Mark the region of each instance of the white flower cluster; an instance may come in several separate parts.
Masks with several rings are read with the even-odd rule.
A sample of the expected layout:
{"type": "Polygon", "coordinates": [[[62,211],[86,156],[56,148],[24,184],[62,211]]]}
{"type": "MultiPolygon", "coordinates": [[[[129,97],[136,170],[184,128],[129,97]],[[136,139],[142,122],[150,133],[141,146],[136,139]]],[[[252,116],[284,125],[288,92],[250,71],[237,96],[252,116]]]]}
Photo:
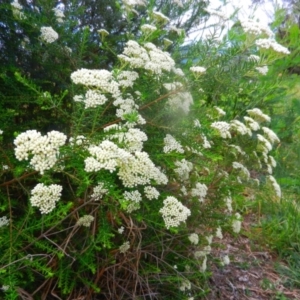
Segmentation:
{"type": "Polygon", "coordinates": [[[168,52],[165,52],[157,48],[154,44],[150,43],[146,43],[143,47],[139,45],[136,41],[129,40],[126,45],[122,54],[118,55],[119,59],[124,62],[129,64],[133,68],[142,68],[151,72],[157,75],[161,75],[164,70],[170,72],[174,68],[175,64],[174,60],[173,60],[168,52]]]}
{"type": "Polygon", "coordinates": [[[77,145],[79,146],[83,144],[86,141],[86,137],[82,135],[79,135],[74,138],[72,137],[69,138],[69,142],[71,146],[77,145]]]}
{"type": "Polygon", "coordinates": [[[280,139],[278,137],[275,132],[270,129],[266,127],[262,127],[263,133],[264,131],[265,136],[270,142],[270,143],[274,144],[275,143],[279,143],[280,141],[280,139]]]}
{"type": "Polygon", "coordinates": [[[52,43],[58,39],[59,37],[58,33],[51,27],[41,27],[41,34],[40,36],[43,41],[47,43],[52,43]]]}
{"type": "Polygon", "coordinates": [[[184,292],[190,290],[191,290],[191,282],[189,280],[185,279],[181,282],[181,286],[179,288],[180,291],[184,292]]]}
{"type": "Polygon", "coordinates": [[[168,180],[165,174],[160,171],[154,164],[149,157],[148,153],[144,152],[140,152],[136,151],[131,157],[127,164],[121,164],[119,170],[118,175],[121,180],[126,187],[132,187],[138,185],[143,185],[150,184],[152,179],[158,184],[167,184],[168,180]]]}
{"type": "Polygon", "coordinates": [[[11,287],[8,285],[2,285],[1,290],[5,292],[11,287]]]}
{"type": "Polygon", "coordinates": [[[89,147],[88,150],[93,157],[88,157],[85,161],[85,171],[89,172],[98,171],[104,169],[110,171],[111,173],[116,170],[117,166],[127,163],[132,156],[126,151],[120,148],[115,144],[111,141],[105,140],[97,146],[94,145],[89,147]]]}
{"type": "Polygon", "coordinates": [[[191,243],[195,245],[197,245],[199,241],[199,238],[198,234],[194,233],[190,234],[188,238],[191,243]]]}
{"type": "Polygon", "coordinates": [[[124,186],[131,187],[141,184],[139,185],[149,184],[151,180],[155,180],[157,184],[166,184],[168,180],[166,176],[156,167],[150,159],[148,153],[136,151],[134,154],[132,154],[119,147],[111,141],[105,140],[97,146],[91,146],[88,150],[92,156],[87,158],[85,161],[85,170],[88,172],[94,172],[103,169],[113,172],[118,168],[118,176],[123,182],[124,186]]]}
{"type": "Polygon", "coordinates": [[[130,6],[146,6],[146,0],[122,0],[125,5],[130,6]]]}
{"type": "Polygon", "coordinates": [[[122,71],[117,75],[117,79],[120,86],[125,87],[133,87],[133,85],[136,79],[140,78],[139,77],[138,73],[134,71],[122,71]]]}
{"type": "Polygon", "coordinates": [[[122,244],[119,248],[120,253],[124,253],[123,254],[129,250],[130,249],[130,245],[129,241],[126,241],[126,242],[122,244]]]}
{"type": "Polygon", "coordinates": [[[33,156],[30,162],[34,169],[38,171],[43,174],[45,170],[51,169],[55,164],[57,162],[57,158],[59,154],[59,148],[65,144],[67,137],[62,133],[55,131],[48,132],[46,136],[42,136],[41,133],[35,130],[29,130],[25,132],[18,135],[14,141],[16,158],[21,161],[22,160],[28,160],[30,154],[33,156]]]}
{"type": "Polygon", "coordinates": [[[211,127],[217,130],[221,137],[225,139],[227,138],[231,138],[230,128],[230,124],[226,122],[222,121],[217,121],[219,122],[213,122],[211,125],[211,127]]]}
{"type": "Polygon", "coordinates": [[[268,26],[258,22],[252,19],[240,19],[241,25],[245,33],[248,33],[257,36],[261,35],[265,35],[268,37],[273,37],[274,35],[270,28],[268,26]]]}
{"type": "Polygon", "coordinates": [[[149,199],[149,200],[158,199],[158,198],[160,195],[160,194],[157,189],[151,186],[145,186],[144,191],[145,197],[149,199]]]}
{"type": "Polygon", "coordinates": [[[257,134],[258,144],[258,150],[260,150],[262,152],[267,154],[268,152],[272,150],[272,144],[263,136],[259,134],[257,134]]]}
{"type": "Polygon", "coordinates": [[[225,198],[224,201],[226,205],[227,209],[229,213],[232,213],[233,210],[232,205],[232,200],[231,196],[229,196],[225,198]]]}
{"type": "Polygon", "coordinates": [[[145,24],[141,26],[141,30],[146,33],[151,33],[157,30],[158,29],[154,26],[149,24],[145,24]]]}
{"type": "Polygon", "coordinates": [[[277,197],[280,198],[281,198],[281,189],[275,178],[271,175],[268,175],[267,177],[267,181],[273,188],[277,197]]]}
{"type": "Polygon", "coordinates": [[[22,12],[23,6],[20,4],[19,4],[18,0],[14,0],[11,4],[12,8],[13,16],[18,19],[24,19],[25,17],[24,13],[22,12]]]}
{"type": "Polygon", "coordinates": [[[260,57],[256,55],[253,54],[249,55],[249,56],[247,60],[250,62],[259,62],[260,61],[260,57]]]}
{"type": "Polygon", "coordinates": [[[103,29],[100,29],[96,31],[101,35],[102,39],[109,35],[109,32],[107,30],[103,29]]]}
{"type": "Polygon", "coordinates": [[[217,106],[212,107],[214,108],[218,115],[219,116],[225,116],[226,114],[226,112],[224,110],[217,106]]]}
{"type": "Polygon", "coordinates": [[[168,229],[171,227],[176,227],[180,225],[180,222],[185,222],[188,217],[191,213],[189,209],[187,207],[183,206],[181,202],[178,201],[175,197],[171,196],[169,196],[163,201],[164,205],[165,206],[158,211],[161,213],[165,223],[166,228],[168,229]]]}
{"type": "Polygon", "coordinates": [[[136,191],[130,191],[132,192],[125,191],[123,195],[125,200],[129,202],[129,203],[126,209],[127,212],[130,213],[140,208],[140,202],[142,201],[142,197],[139,191],[135,190],[136,191]]]}
{"type": "Polygon", "coordinates": [[[277,53],[283,54],[287,55],[290,54],[290,51],[285,47],[279,44],[275,41],[270,39],[259,39],[255,41],[255,44],[259,47],[257,48],[264,49],[270,49],[276,52],[277,53]]]}
{"type": "Polygon", "coordinates": [[[233,168],[241,171],[242,176],[245,180],[249,180],[250,176],[250,173],[248,169],[242,164],[238,162],[233,162],[232,164],[233,168]]]}
{"type": "Polygon", "coordinates": [[[206,68],[199,66],[192,66],[194,67],[190,67],[190,71],[192,71],[194,73],[199,75],[199,74],[201,75],[205,73],[206,72],[206,68]]]}
{"type": "Polygon", "coordinates": [[[57,7],[52,9],[56,18],[56,21],[59,23],[63,23],[65,16],[63,12],[60,8],[57,7]]]}
{"type": "Polygon", "coordinates": [[[193,197],[199,197],[199,201],[202,202],[203,202],[205,197],[207,193],[208,188],[207,187],[205,184],[197,183],[196,182],[196,187],[191,190],[191,193],[193,197]]]}
{"type": "Polygon", "coordinates": [[[88,90],[85,95],[85,98],[83,99],[84,105],[85,103],[85,108],[93,108],[106,103],[108,99],[107,98],[105,95],[100,92],[96,90],[88,90]]]}
{"type": "Polygon", "coordinates": [[[238,133],[242,135],[244,135],[248,134],[250,137],[252,134],[252,133],[250,129],[241,122],[237,120],[232,120],[230,123],[230,128],[238,133]]]}
{"type": "Polygon", "coordinates": [[[122,225],[119,229],[118,227],[118,230],[117,230],[119,234],[123,234],[125,229],[122,225]]]}
{"type": "Polygon", "coordinates": [[[126,132],[121,132],[108,136],[109,139],[114,139],[118,140],[119,143],[123,145],[124,149],[130,152],[132,152],[141,151],[143,147],[143,142],[148,140],[147,136],[144,132],[137,128],[128,128],[130,129],[126,132]]]}
{"type": "Polygon", "coordinates": [[[238,233],[240,232],[241,228],[241,223],[242,225],[241,219],[241,215],[238,213],[235,214],[235,219],[233,220],[232,225],[233,232],[238,233]]]}
{"type": "Polygon", "coordinates": [[[230,259],[228,255],[226,255],[223,257],[222,258],[221,264],[224,266],[225,265],[229,265],[230,263],[230,259]]]}
{"type": "Polygon", "coordinates": [[[104,188],[104,184],[102,183],[98,183],[98,185],[93,188],[93,193],[91,194],[91,198],[92,198],[96,201],[100,200],[103,196],[105,194],[109,191],[108,190],[104,188]]]}
{"type": "Polygon", "coordinates": [[[131,96],[132,95],[128,95],[127,98],[123,99],[122,97],[118,97],[113,103],[113,105],[118,107],[116,111],[116,116],[122,119],[122,120],[126,120],[126,116],[132,114],[136,114],[136,120],[135,122],[131,121],[130,124],[128,121],[127,125],[128,127],[133,126],[136,124],[145,124],[146,122],[143,117],[139,114],[138,113],[138,109],[139,107],[135,102],[131,96]]]}
{"type": "Polygon", "coordinates": [[[260,74],[265,75],[267,74],[269,69],[268,68],[267,66],[262,66],[264,67],[257,67],[255,68],[260,74]]]}
{"type": "Polygon", "coordinates": [[[89,227],[92,222],[94,221],[94,217],[90,215],[85,215],[82,217],[80,217],[76,223],[77,226],[80,226],[89,227]]]}
{"type": "Polygon", "coordinates": [[[7,226],[9,224],[10,220],[11,219],[9,219],[5,216],[3,217],[1,217],[0,220],[0,227],[7,226]]]}
{"type": "Polygon", "coordinates": [[[164,153],[168,153],[174,151],[180,153],[184,153],[184,150],[181,144],[178,142],[176,140],[172,135],[169,134],[168,133],[164,139],[164,147],[163,149],[164,153]]]}
{"type": "Polygon", "coordinates": [[[55,208],[56,202],[60,199],[62,190],[62,186],[55,184],[53,184],[49,186],[45,186],[44,184],[40,183],[35,186],[35,187],[31,192],[31,196],[30,201],[32,206],[38,207],[42,214],[46,214],[50,212],[55,208]]]}
{"type": "Polygon", "coordinates": [[[175,161],[175,166],[178,167],[173,170],[179,175],[179,176],[182,181],[186,181],[189,179],[189,175],[193,168],[193,164],[190,162],[184,159],[180,160],[182,161],[175,161]]]}
{"type": "Polygon", "coordinates": [[[114,80],[113,76],[110,71],[104,70],[91,70],[82,68],[82,69],[76,71],[71,74],[71,80],[76,84],[81,84],[86,86],[95,87],[99,89],[103,92],[112,94],[113,97],[116,98],[120,95],[119,84],[114,80]]]}
{"type": "Polygon", "coordinates": [[[153,11],[152,14],[154,19],[158,22],[162,22],[164,24],[170,22],[170,19],[166,16],[160,12],[156,11],[153,11]]]}
{"type": "Polygon", "coordinates": [[[223,239],[223,236],[221,227],[218,227],[216,231],[216,232],[215,236],[220,239],[223,239]]]}
{"type": "Polygon", "coordinates": [[[247,125],[252,131],[257,131],[261,128],[260,127],[259,123],[254,120],[253,118],[246,116],[244,116],[244,119],[247,125]]]}
{"type": "Polygon", "coordinates": [[[266,122],[270,122],[271,120],[271,118],[267,115],[263,113],[262,112],[260,109],[256,108],[248,110],[247,111],[247,112],[253,119],[259,123],[266,122]]]}

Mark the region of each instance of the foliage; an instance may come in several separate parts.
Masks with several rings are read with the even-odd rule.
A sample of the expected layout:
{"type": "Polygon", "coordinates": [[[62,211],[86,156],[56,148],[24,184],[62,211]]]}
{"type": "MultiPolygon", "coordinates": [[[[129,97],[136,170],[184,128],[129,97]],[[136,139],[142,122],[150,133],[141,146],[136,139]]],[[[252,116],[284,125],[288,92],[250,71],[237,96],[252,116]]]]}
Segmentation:
{"type": "MultiPolygon", "coordinates": [[[[82,8],[75,12],[73,2],[65,2],[65,17],[52,1],[38,1],[37,3],[5,4],[0,8],[8,14],[7,26],[21,33],[15,51],[2,54],[10,63],[7,67],[1,66],[2,127],[1,144],[1,207],[0,279],[3,297],[10,300],[25,296],[39,299],[72,298],[99,299],[189,299],[200,298],[206,294],[207,263],[213,259],[223,267],[230,262],[229,257],[213,256],[212,250],[225,233],[238,234],[241,229],[243,207],[249,199],[244,196],[246,187],[255,196],[257,190],[261,188],[278,200],[282,191],[272,175],[276,162],[269,152],[279,141],[275,133],[267,127],[270,117],[259,109],[267,106],[268,96],[278,90],[277,82],[264,81],[263,77],[272,63],[286,54],[287,50],[274,42],[267,49],[256,44],[259,39],[269,37],[264,28],[254,34],[243,22],[237,21],[225,38],[218,42],[214,36],[186,47],[178,47],[183,41],[183,31],[168,25],[171,17],[178,26],[181,21],[175,18],[189,8],[189,2],[173,1],[180,7],[175,11],[168,1],[116,2],[110,6],[113,16],[121,16],[113,25],[109,23],[109,17],[98,13],[104,9],[102,2],[82,1],[82,8]],[[24,35],[30,33],[29,43],[21,44],[24,35]],[[92,19],[76,23],[89,13],[92,19]],[[24,60],[18,64],[17,58],[24,54],[24,60]],[[109,26],[97,32],[100,24],[109,26]],[[15,105],[9,99],[19,99],[15,105]]],[[[193,6],[191,19],[186,24],[188,30],[199,23],[203,6],[193,6]]]]}

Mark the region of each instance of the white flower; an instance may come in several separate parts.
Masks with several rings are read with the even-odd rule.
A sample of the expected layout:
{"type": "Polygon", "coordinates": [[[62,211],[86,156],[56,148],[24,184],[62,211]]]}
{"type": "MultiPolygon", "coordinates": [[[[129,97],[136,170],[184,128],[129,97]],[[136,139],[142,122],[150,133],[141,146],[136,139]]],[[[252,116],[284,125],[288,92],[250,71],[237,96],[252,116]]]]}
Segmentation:
{"type": "Polygon", "coordinates": [[[158,211],[162,214],[165,224],[166,228],[168,229],[171,227],[178,227],[180,224],[180,222],[185,222],[187,218],[191,214],[190,210],[186,207],[181,204],[175,197],[171,196],[169,196],[163,201],[164,205],[165,206],[158,211]]]}
{"type": "Polygon", "coordinates": [[[118,227],[118,232],[119,234],[123,234],[124,230],[124,228],[122,225],[119,229],[118,227]]]}
{"type": "Polygon", "coordinates": [[[290,51],[285,47],[279,44],[275,41],[270,39],[259,39],[255,41],[255,44],[259,47],[257,48],[264,49],[270,49],[280,54],[284,54],[286,55],[290,54],[290,51]]]}
{"type": "Polygon", "coordinates": [[[123,195],[125,200],[127,200],[129,203],[126,209],[127,212],[130,213],[140,208],[140,203],[142,200],[142,199],[141,195],[139,191],[135,190],[136,191],[130,191],[132,192],[125,191],[123,195]]]}
{"type": "Polygon", "coordinates": [[[141,26],[141,30],[146,33],[151,33],[157,30],[158,29],[154,26],[149,24],[145,24],[141,26]]]}
{"type": "Polygon", "coordinates": [[[230,124],[227,124],[229,123],[222,121],[218,121],[220,122],[213,122],[211,125],[211,127],[217,130],[221,137],[225,139],[227,138],[231,138],[231,134],[229,130],[230,130],[230,124]]]}
{"type": "Polygon", "coordinates": [[[252,134],[252,133],[250,129],[246,127],[243,123],[237,120],[232,120],[230,123],[230,127],[231,129],[236,131],[238,133],[242,135],[244,135],[248,134],[250,137],[252,134]]]}
{"type": "Polygon", "coordinates": [[[71,80],[76,84],[81,84],[90,87],[95,87],[99,89],[104,93],[109,93],[115,98],[116,98],[120,95],[119,84],[114,80],[113,76],[110,71],[104,70],[91,70],[82,68],[82,69],[76,71],[71,74],[71,80]]]}
{"type": "Polygon", "coordinates": [[[119,248],[120,253],[124,253],[128,251],[130,249],[130,245],[129,241],[126,241],[126,242],[122,244],[119,248]]]}
{"type": "Polygon", "coordinates": [[[267,181],[273,188],[277,197],[280,198],[281,198],[281,189],[275,178],[271,175],[268,175],[267,177],[267,181]]]}
{"type": "Polygon", "coordinates": [[[222,109],[216,106],[214,106],[214,108],[217,112],[219,116],[223,116],[226,115],[226,112],[222,109]]]}
{"type": "Polygon", "coordinates": [[[247,109],[247,113],[256,121],[260,123],[265,122],[270,122],[271,120],[271,119],[268,115],[264,114],[263,114],[261,110],[257,108],[252,109],[248,110],[247,109]]]}
{"type": "Polygon", "coordinates": [[[191,234],[190,234],[188,238],[192,244],[197,245],[199,241],[199,237],[198,234],[194,233],[193,233],[191,234]]]}
{"type": "Polygon", "coordinates": [[[199,66],[192,66],[194,67],[190,67],[190,71],[191,71],[196,74],[200,75],[205,73],[206,72],[206,68],[199,66]]]}
{"type": "Polygon", "coordinates": [[[257,134],[257,138],[259,142],[258,145],[258,150],[261,150],[262,152],[267,153],[272,150],[272,144],[263,136],[259,134],[257,134]]]}
{"type": "Polygon", "coordinates": [[[146,6],[146,1],[144,0],[122,0],[125,5],[130,6],[146,6]]]}
{"type": "Polygon", "coordinates": [[[139,74],[137,72],[133,71],[121,71],[117,76],[117,80],[120,86],[125,87],[133,87],[135,80],[139,78],[139,74]]]}
{"type": "Polygon", "coordinates": [[[101,183],[97,183],[99,184],[93,188],[93,193],[91,194],[91,198],[94,198],[95,202],[96,201],[100,200],[103,196],[105,194],[109,191],[108,190],[104,188],[104,184],[100,182],[101,183]]]}
{"type": "Polygon", "coordinates": [[[31,191],[31,195],[30,200],[32,206],[34,206],[38,207],[42,214],[46,214],[50,212],[55,208],[56,202],[60,199],[62,190],[62,186],[55,184],[49,185],[51,186],[46,186],[42,183],[40,183],[35,186],[35,188],[31,191]]]}
{"type": "Polygon", "coordinates": [[[232,208],[232,198],[229,196],[224,199],[224,200],[227,207],[228,212],[231,213],[233,209],[232,208]]]}
{"type": "Polygon", "coordinates": [[[250,54],[247,60],[251,62],[259,62],[260,61],[260,57],[256,55],[251,54],[251,56],[250,54]]]}
{"type": "Polygon", "coordinates": [[[11,219],[9,219],[5,216],[4,216],[0,218],[0,227],[7,226],[9,224],[10,220],[11,219]]]}
{"type": "Polygon", "coordinates": [[[85,99],[83,101],[85,104],[85,108],[93,108],[106,103],[108,99],[107,98],[107,97],[100,92],[95,90],[88,90],[85,95],[85,99]]]}
{"type": "Polygon", "coordinates": [[[205,256],[203,260],[202,265],[200,269],[201,272],[205,272],[207,268],[207,256],[205,256]]]}
{"type": "Polygon", "coordinates": [[[268,70],[269,70],[267,66],[262,66],[264,67],[257,67],[255,68],[260,74],[265,75],[267,74],[268,70]]]}
{"type": "Polygon", "coordinates": [[[175,166],[178,166],[174,170],[179,176],[182,181],[185,181],[189,179],[189,174],[192,170],[193,168],[193,164],[190,162],[184,159],[180,160],[182,161],[175,161],[175,166]]]}
{"type": "Polygon", "coordinates": [[[246,180],[250,179],[250,173],[249,171],[245,166],[238,162],[233,162],[232,165],[234,169],[236,169],[240,170],[243,176],[246,180]]]}
{"type": "Polygon", "coordinates": [[[151,186],[146,186],[144,189],[144,193],[145,195],[149,200],[158,199],[158,198],[160,194],[157,189],[151,186]]]}
{"type": "Polygon", "coordinates": [[[63,18],[65,18],[65,16],[62,10],[56,7],[57,8],[54,8],[52,9],[54,13],[54,14],[56,17],[56,19],[58,23],[62,23],[63,22],[63,18]]]}
{"type": "Polygon", "coordinates": [[[152,13],[153,17],[156,21],[161,22],[164,24],[164,23],[168,23],[170,20],[170,19],[160,12],[154,11],[152,13]]]}
{"type": "Polygon", "coordinates": [[[50,27],[41,27],[41,39],[47,43],[52,43],[57,40],[59,36],[57,32],[52,29],[54,28],[50,27]]]}
{"type": "Polygon", "coordinates": [[[196,187],[192,189],[191,194],[194,197],[199,197],[199,201],[202,202],[203,202],[205,197],[207,193],[208,188],[207,187],[205,184],[197,183],[196,182],[196,187]]]}
{"type": "Polygon", "coordinates": [[[11,287],[8,285],[2,285],[1,290],[3,290],[5,292],[11,287]]]}
{"type": "Polygon", "coordinates": [[[83,144],[86,140],[86,137],[82,135],[77,135],[79,136],[74,137],[76,138],[70,137],[69,140],[70,145],[75,146],[73,145],[77,145],[79,146],[83,144]]]}
{"type": "Polygon", "coordinates": [[[31,158],[30,163],[34,168],[36,170],[43,174],[45,170],[51,169],[56,164],[59,153],[59,148],[65,144],[67,137],[62,133],[55,131],[48,132],[46,136],[42,136],[41,133],[35,130],[29,130],[25,132],[20,134],[14,141],[16,158],[21,161],[22,160],[29,160],[29,155],[33,155],[32,160],[31,158]]]}
{"type": "Polygon", "coordinates": [[[187,290],[191,290],[191,282],[189,280],[185,279],[181,282],[181,285],[179,289],[181,290],[179,291],[183,291],[183,292],[187,290]]]}
{"type": "Polygon", "coordinates": [[[228,255],[226,255],[223,257],[222,258],[221,264],[224,266],[225,265],[229,265],[230,263],[230,259],[228,255]]]}
{"type": "Polygon", "coordinates": [[[260,127],[259,123],[255,121],[255,120],[250,117],[245,116],[244,119],[246,123],[247,127],[248,125],[250,129],[254,131],[256,131],[260,129],[260,127]]]}
{"type": "Polygon", "coordinates": [[[232,224],[233,232],[238,233],[240,232],[241,228],[241,223],[242,223],[240,219],[241,219],[241,215],[238,213],[235,214],[236,219],[234,220],[233,220],[232,224]]]}
{"type": "Polygon", "coordinates": [[[110,35],[108,34],[110,33],[106,30],[104,29],[100,29],[96,31],[103,37],[110,35]]]}
{"type": "Polygon", "coordinates": [[[80,226],[89,227],[92,222],[93,220],[94,222],[94,217],[90,215],[85,215],[82,217],[80,217],[76,223],[76,225],[80,226]]]}
{"type": "Polygon", "coordinates": [[[213,235],[210,235],[205,237],[208,242],[209,245],[211,245],[213,239],[213,235]]]}
{"type": "Polygon", "coordinates": [[[223,239],[223,236],[221,227],[218,227],[216,231],[216,237],[220,239],[223,239]]]}
{"type": "Polygon", "coordinates": [[[202,251],[195,251],[194,254],[195,259],[198,259],[202,257],[206,257],[205,256],[210,254],[211,252],[211,246],[209,245],[207,246],[205,246],[202,251]]]}
{"type": "Polygon", "coordinates": [[[180,143],[176,141],[176,139],[171,135],[169,134],[168,133],[164,139],[164,147],[163,149],[164,153],[168,153],[174,151],[180,153],[184,153],[184,150],[180,143]]]}
{"type": "Polygon", "coordinates": [[[265,35],[268,37],[273,37],[274,35],[270,28],[267,26],[256,21],[252,19],[243,19],[241,20],[240,20],[242,28],[243,28],[244,32],[257,36],[264,34],[265,35]]]}
{"type": "Polygon", "coordinates": [[[270,143],[274,144],[275,143],[279,143],[280,141],[280,140],[276,134],[275,132],[270,129],[266,127],[262,127],[262,129],[266,137],[270,142],[270,143]]]}
{"type": "Polygon", "coordinates": [[[4,134],[3,133],[3,130],[0,130],[0,135],[4,134]]]}

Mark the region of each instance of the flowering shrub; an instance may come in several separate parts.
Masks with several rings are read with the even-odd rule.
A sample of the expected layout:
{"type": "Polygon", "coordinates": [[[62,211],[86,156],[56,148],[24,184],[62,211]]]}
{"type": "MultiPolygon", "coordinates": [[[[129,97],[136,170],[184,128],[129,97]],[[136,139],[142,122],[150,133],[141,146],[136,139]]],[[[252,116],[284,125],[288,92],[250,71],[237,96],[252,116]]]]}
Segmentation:
{"type": "MultiPolygon", "coordinates": [[[[167,24],[172,21],[161,12],[151,11],[148,18],[151,23],[142,25],[137,38],[128,38],[119,54],[114,52],[116,63],[106,69],[79,68],[70,73],[72,95],[70,95],[72,110],[66,114],[69,122],[63,132],[36,128],[16,133],[9,153],[2,156],[10,170],[3,170],[2,197],[6,202],[0,228],[4,237],[0,248],[2,253],[0,279],[5,297],[14,297],[24,291],[32,295],[42,295],[47,291],[61,297],[84,297],[88,299],[132,299],[137,297],[163,299],[167,296],[173,299],[191,299],[202,294],[201,284],[196,277],[203,278],[213,249],[226,232],[239,233],[242,227],[242,218],[238,200],[242,198],[244,188],[250,187],[254,195],[258,185],[271,190],[275,197],[281,197],[280,188],[272,174],[277,161],[269,154],[279,139],[267,125],[272,119],[253,104],[242,104],[242,99],[236,100],[234,114],[230,111],[227,90],[219,86],[218,95],[220,102],[210,99],[212,83],[216,73],[226,77],[224,66],[212,65],[213,58],[187,61],[180,65],[166,49],[159,37],[160,33],[175,31],[167,24]],[[22,211],[16,203],[21,202],[22,211]]],[[[244,61],[239,83],[243,84],[261,73],[261,68],[289,51],[271,39],[269,48],[260,39],[265,36],[272,37],[269,29],[248,20],[242,23],[243,32],[237,47],[251,53],[244,61]]],[[[22,82],[39,93],[39,100],[48,111],[59,106],[64,111],[60,98],[45,92],[39,92],[35,85],[23,78],[22,82]]],[[[41,39],[47,43],[59,42],[58,35],[51,27],[41,27],[41,39]]],[[[146,5],[145,1],[124,1],[124,14],[132,15],[135,6],[146,5]]],[[[58,23],[64,23],[66,18],[63,12],[55,8],[54,12],[58,23]]],[[[229,256],[214,257],[223,267],[230,263],[229,256]]],[[[211,51],[224,47],[215,43],[211,51]]],[[[111,37],[102,31],[102,40],[111,37]]],[[[110,52],[110,46],[103,43],[102,47],[110,52]]],[[[23,9],[14,3],[13,9],[23,9]]],[[[176,0],[179,7],[184,4],[176,0]]],[[[2,127],[4,134],[8,128],[2,127]]]]}

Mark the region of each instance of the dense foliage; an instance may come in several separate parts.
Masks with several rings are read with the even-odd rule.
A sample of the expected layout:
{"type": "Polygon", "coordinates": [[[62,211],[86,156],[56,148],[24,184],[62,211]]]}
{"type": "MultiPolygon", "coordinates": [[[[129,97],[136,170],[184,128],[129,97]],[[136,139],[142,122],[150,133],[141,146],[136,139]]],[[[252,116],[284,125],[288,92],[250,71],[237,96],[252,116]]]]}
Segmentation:
{"type": "Polygon", "coordinates": [[[231,262],[228,250],[213,251],[226,233],[239,234],[241,227],[243,206],[255,196],[257,190],[264,190],[275,199],[281,198],[281,189],[272,175],[276,162],[270,152],[280,142],[277,136],[268,126],[270,122],[268,100],[281,91],[276,81],[264,81],[269,65],[289,54],[289,50],[276,42],[272,31],[253,20],[235,20],[235,25],[222,40],[217,38],[217,30],[208,38],[183,47],[184,32],[204,23],[209,14],[218,19],[213,29],[222,28],[229,17],[218,11],[207,9],[204,1],[159,1],[140,1],[83,1],[77,10],[78,1],[65,1],[63,7],[54,1],[8,2],[0,5],[1,14],[6,16],[1,25],[1,59],[6,63],[1,65],[1,172],[0,194],[1,200],[0,239],[0,281],[4,300],[27,296],[36,299],[137,299],[197,299],[206,294],[205,279],[208,275],[207,264],[211,259],[223,267],[231,262]],[[180,16],[189,11],[192,16],[185,20],[180,16]]]}

